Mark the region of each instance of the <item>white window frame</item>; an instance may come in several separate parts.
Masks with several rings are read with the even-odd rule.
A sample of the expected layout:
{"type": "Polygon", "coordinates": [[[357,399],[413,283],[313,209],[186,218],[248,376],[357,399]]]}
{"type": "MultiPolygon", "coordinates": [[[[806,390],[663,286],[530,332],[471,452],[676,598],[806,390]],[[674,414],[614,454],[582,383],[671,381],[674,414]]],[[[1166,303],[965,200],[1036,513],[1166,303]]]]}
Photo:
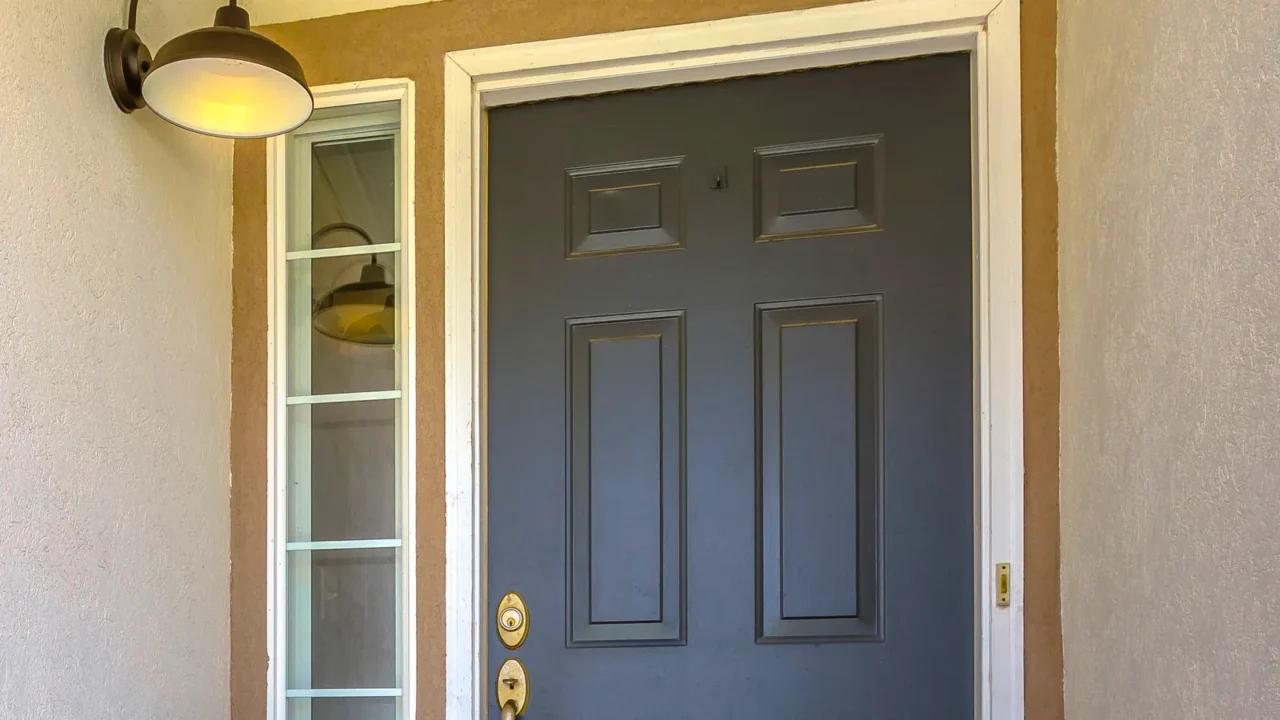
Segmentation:
{"type": "MultiPolygon", "coordinates": [[[[369,246],[320,250],[289,251],[288,155],[294,134],[267,139],[268,398],[268,569],[267,580],[268,720],[286,720],[289,697],[400,697],[402,720],[415,719],[417,707],[416,496],[416,379],[415,182],[414,82],[397,78],[313,87],[316,109],[398,102],[398,210],[399,242],[375,245],[377,252],[398,252],[396,286],[398,318],[398,345],[397,390],[302,397],[288,397],[288,260],[370,253],[369,246]],[[370,400],[397,399],[397,453],[400,538],[392,545],[385,541],[339,543],[343,547],[399,547],[402,561],[398,575],[400,689],[384,689],[317,690],[291,694],[286,692],[288,665],[288,603],[286,578],[288,571],[288,406],[297,404],[370,400]]],[[[308,543],[308,549],[324,550],[334,543],[308,543]]],[[[310,132],[306,124],[297,132],[310,132]]]]}
{"type": "Polygon", "coordinates": [[[1017,0],[869,0],[850,4],[667,27],[451,52],[444,60],[445,129],[444,148],[445,282],[446,720],[484,720],[487,710],[486,649],[489,627],[486,581],[484,376],[485,241],[483,229],[484,114],[487,108],[524,102],[959,51],[971,52],[973,89],[975,501],[975,719],[1016,720],[1024,717],[1022,246],[1020,20],[1017,0]],[[1008,605],[997,604],[995,564],[1011,563],[1011,591],[1008,605]]]}

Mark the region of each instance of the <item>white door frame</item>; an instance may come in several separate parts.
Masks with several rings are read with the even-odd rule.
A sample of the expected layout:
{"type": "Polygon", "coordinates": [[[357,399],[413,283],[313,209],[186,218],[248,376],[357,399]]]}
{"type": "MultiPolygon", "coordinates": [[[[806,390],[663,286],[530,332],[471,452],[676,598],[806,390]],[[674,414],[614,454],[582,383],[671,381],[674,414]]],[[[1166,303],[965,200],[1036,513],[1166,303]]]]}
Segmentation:
{"type": "Polygon", "coordinates": [[[445,54],[444,204],[445,208],[446,720],[483,720],[491,690],[486,683],[486,481],[484,473],[484,311],[485,283],[482,174],[485,108],[521,102],[956,51],[972,52],[974,157],[975,349],[975,675],[976,719],[1011,720],[1023,718],[1023,486],[1022,227],[1019,3],[1015,0],[871,0],[852,4],[660,28],[453,52],[445,54]],[[1008,606],[997,606],[994,564],[1012,564],[1012,588],[1008,606]]]}

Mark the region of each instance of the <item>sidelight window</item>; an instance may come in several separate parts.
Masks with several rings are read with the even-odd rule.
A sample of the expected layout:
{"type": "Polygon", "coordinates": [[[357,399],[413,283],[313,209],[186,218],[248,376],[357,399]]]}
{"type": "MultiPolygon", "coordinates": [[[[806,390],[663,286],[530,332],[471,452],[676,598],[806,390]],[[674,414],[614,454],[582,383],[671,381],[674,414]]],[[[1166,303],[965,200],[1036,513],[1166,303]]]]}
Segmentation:
{"type": "Polygon", "coordinates": [[[363,84],[350,90],[318,94],[316,115],[295,132],[268,142],[272,304],[271,315],[271,597],[269,602],[271,717],[280,720],[399,720],[412,717],[413,645],[413,348],[411,84],[398,81],[363,84]]]}

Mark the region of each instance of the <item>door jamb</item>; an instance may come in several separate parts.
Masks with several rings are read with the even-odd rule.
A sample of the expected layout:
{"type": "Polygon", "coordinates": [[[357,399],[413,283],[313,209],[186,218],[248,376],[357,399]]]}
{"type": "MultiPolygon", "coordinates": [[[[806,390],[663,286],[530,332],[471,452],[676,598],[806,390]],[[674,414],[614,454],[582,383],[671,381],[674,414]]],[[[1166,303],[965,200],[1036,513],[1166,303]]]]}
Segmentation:
{"type": "Polygon", "coordinates": [[[444,155],[445,286],[446,720],[483,720],[487,712],[486,663],[486,480],[484,476],[484,315],[483,154],[485,109],[514,103],[957,51],[972,52],[975,296],[975,719],[1012,720],[1024,717],[1023,562],[1022,210],[1019,4],[1014,0],[868,0],[851,4],[675,26],[451,52],[444,57],[445,122],[444,155]],[[995,564],[999,562],[1012,563],[1012,593],[1007,607],[996,607],[995,564]]]}

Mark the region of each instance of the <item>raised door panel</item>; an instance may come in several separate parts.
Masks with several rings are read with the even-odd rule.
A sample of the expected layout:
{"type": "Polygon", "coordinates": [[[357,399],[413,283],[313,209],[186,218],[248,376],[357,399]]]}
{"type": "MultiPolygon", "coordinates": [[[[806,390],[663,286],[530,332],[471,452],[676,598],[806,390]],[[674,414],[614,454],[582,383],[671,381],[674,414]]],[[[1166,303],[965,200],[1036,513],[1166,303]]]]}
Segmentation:
{"type": "Polygon", "coordinates": [[[683,458],[682,317],[678,315],[641,315],[569,321],[569,539],[569,646],[678,644],[684,642],[683,458]]]}
{"type": "Polygon", "coordinates": [[[678,249],[683,246],[680,169],[683,158],[676,157],[567,169],[567,221],[566,256],[572,258],[587,256],[678,249]]]}
{"type": "Polygon", "coordinates": [[[880,639],[880,539],[879,526],[881,402],[879,302],[878,298],[823,300],[758,306],[758,508],[757,637],[762,642],[801,642],[871,640],[880,639]]]}
{"type": "Polygon", "coordinates": [[[867,136],[763,147],[755,149],[756,211],[757,241],[763,242],[881,230],[882,164],[880,160],[882,145],[880,136],[867,136]]]}

